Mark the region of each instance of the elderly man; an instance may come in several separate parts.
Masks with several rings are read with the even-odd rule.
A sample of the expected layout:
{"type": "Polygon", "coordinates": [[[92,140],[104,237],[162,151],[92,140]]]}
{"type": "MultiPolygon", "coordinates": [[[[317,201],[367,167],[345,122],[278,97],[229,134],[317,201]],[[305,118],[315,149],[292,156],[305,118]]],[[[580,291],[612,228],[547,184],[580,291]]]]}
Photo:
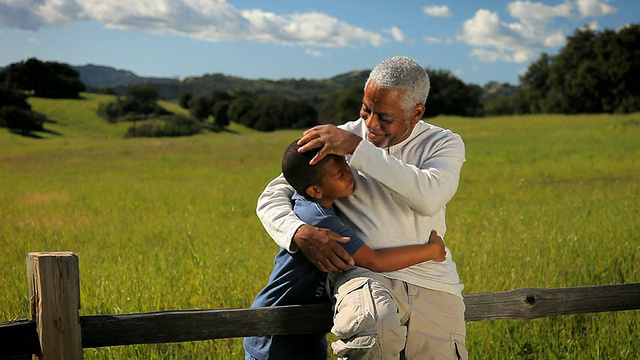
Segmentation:
{"type": "MultiPolygon", "coordinates": [[[[450,131],[421,121],[430,85],[428,75],[420,65],[408,57],[393,57],[383,61],[373,69],[365,86],[359,119],[341,126],[321,125],[306,131],[299,142],[303,151],[313,148],[321,148],[312,163],[329,154],[346,155],[352,169],[361,173],[352,196],[335,201],[342,221],[373,249],[425,243],[432,229],[445,238],[445,207],[457,190],[461,168],[465,160],[464,144],[460,136],[450,131]]],[[[331,272],[330,281],[335,307],[333,333],[340,338],[332,346],[334,353],[342,359],[466,359],[463,290],[449,248],[444,262],[429,261],[396,271],[379,273],[353,266],[353,261],[337,243],[346,240],[337,234],[305,224],[296,217],[291,208],[291,197],[294,191],[280,175],[268,185],[258,200],[257,213],[267,231],[280,246],[292,252],[299,250],[322,271],[331,272]]]]}

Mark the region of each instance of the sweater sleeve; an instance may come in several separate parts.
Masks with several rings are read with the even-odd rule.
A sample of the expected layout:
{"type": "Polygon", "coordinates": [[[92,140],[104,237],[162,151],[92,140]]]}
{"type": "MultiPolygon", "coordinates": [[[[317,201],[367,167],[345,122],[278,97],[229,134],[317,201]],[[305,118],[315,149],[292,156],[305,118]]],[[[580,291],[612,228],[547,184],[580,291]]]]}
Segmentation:
{"type": "Polygon", "coordinates": [[[464,144],[460,136],[452,132],[443,130],[424,143],[419,149],[423,153],[417,164],[409,164],[387,153],[385,149],[379,148],[367,141],[361,141],[351,157],[350,166],[374,178],[384,186],[401,197],[406,204],[415,212],[424,216],[432,216],[442,210],[455,193],[459,183],[460,172],[465,159],[465,153],[464,144]]]}
{"type": "Polygon", "coordinates": [[[295,191],[286,181],[283,175],[281,174],[269,183],[258,198],[256,212],[266,231],[274,240],[279,246],[291,252],[298,251],[292,249],[293,244],[293,237],[298,228],[305,223],[298,218],[293,211],[292,197],[295,191]]]}

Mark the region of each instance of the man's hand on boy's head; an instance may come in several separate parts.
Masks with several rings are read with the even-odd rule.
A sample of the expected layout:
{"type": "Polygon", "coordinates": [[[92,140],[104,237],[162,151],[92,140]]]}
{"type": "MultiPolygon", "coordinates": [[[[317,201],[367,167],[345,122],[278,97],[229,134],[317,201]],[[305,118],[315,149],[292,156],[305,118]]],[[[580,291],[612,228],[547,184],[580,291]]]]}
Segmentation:
{"type": "Polygon", "coordinates": [[[308,259],[313,264],[320,270],[324,272],[334,272],[345,271],[356,265],[351,257],[338,242],[348,242],[350,239],[327,229],[314,227],[309,225],[302,225],[296,232],[294,236],[294,242],[308,259]]]}
{"type": "Polygon", "coordinates": [[[332,125],[318,125],[304,132],[297,145],[301,145],[298,152],[304,152],[316,148],[322,148],[310,162],[313,165],[329,154],[334,154],[342,156],[353,153],[360,142],[362,138],[355,134],[332,125]]]}

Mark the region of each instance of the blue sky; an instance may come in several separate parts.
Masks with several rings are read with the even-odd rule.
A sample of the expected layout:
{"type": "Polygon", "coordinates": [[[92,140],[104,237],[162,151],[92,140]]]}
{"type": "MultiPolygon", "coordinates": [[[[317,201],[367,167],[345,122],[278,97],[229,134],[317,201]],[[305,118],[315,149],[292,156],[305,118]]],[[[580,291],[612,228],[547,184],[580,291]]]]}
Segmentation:
{"type": "Polygon", "coordinates": [[[310,79],[326,78],[355,70],[371,69],[382,59],[395,55],[409,55],[426,67],[449,70],[465,82],[483,85],[490,81],[518,83],[518,77],[541,53],[556,54],[576,28],[588,26],[596,30],[619,29],[631,23],[640,23],[640,0],[451,1],[371,0],[367,1],[329,0],[281,0],[267,1],[243,0],[0,0],[0,67],[33,57],[45,61],[56,61],[75,65],[96,64],[132,71],[140,76],[183,78],[218,73],[253,79],[305,78],[310,79]]]}

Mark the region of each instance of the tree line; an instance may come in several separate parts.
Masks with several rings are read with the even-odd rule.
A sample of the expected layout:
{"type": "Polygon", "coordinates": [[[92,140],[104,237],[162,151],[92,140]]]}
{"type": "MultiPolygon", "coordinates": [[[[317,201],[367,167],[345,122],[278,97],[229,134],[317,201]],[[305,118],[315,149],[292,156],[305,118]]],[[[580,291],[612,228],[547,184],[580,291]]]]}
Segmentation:
{"type": "Polygon", "coordinates": [[[187,93],[182,95],[179,102],[182,107],[189,110],[192,117],[205,121],[211,118],[215,126],[226,127],[232,121],[260,131],[271,131],[283,129],[302,129],[317,125],[318,112],[314,107],[304,101],[292,100],[280,95],[272,94],[256,94],[246,90],[242,90],[232,93],[217,90],[208,95],[194,95],[187,93]]]}
{"type": "MultiPolygon", "coordinates": [[[[567,39],[567,44],[554,56],[544,53],[528,67],[516,86],[491,81],[483,87],[465,83],[446,70],[426,68],[430,76],[431,86],[425,116],[452,115],[471,117],[520,114],[556,113],[560,114],[630,112],[640,111],[640,86],[637,82],[640,72],[640,25],[632,24],[616,31],[608,30],[597,32],[588,28],[575,30],[567,39]]],[[[357,118],[365,84],[359,83],[324,95],[301,99],[293,99],[276,93],[258,93],[244,89],[230,91],[220,90],[196,93],[183,93],[179,99],[180,106],[188,110],[190,116],[178,116],[157,105],[161,95],[153,84],[139,84],[129,87],[124,95],[117,95],[114,101],[99,105],[98,114],[109,122],[129,121],[133,124],[126,136],[177,136],[194,134],[206,129],[220,132],[233,122],[262,131],[271,131],[283,129],[301,129],[324,123],[340,124],[357,118]]],[[[76,70],[65,64],[30,59],[10,66],[0,73],[0,125],[25,132],[41,130],[45,118],[32,112],[26,100],[28,96],[56,98],[78,98],[85,89],[76,70]]],[[[102,88],[108,93],[116,93],[102,88]]]]}

